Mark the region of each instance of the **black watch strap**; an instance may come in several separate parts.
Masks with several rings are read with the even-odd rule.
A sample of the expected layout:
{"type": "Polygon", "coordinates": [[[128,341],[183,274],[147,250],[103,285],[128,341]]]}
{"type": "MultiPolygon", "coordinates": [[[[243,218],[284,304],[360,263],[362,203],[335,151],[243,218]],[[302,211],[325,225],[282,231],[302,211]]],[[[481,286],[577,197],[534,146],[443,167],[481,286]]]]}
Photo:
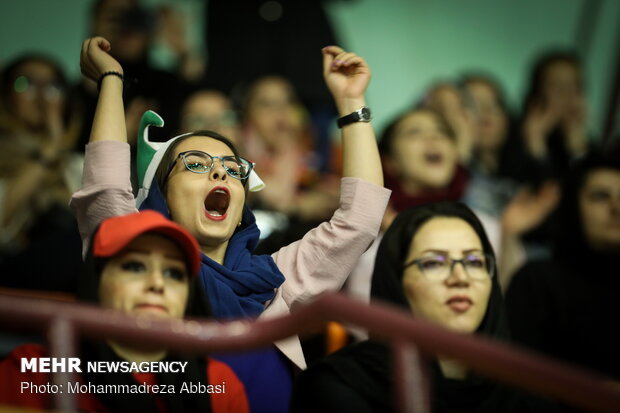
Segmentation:
{"type": "Polygon", "coordinates": [[[359,109],[349,114],[338,119],[337,124],[339,128],[341,128],[347,125],[358,122],[370,122],[371,118],[371,112],[369,108],[364,106],[359,109]]]}

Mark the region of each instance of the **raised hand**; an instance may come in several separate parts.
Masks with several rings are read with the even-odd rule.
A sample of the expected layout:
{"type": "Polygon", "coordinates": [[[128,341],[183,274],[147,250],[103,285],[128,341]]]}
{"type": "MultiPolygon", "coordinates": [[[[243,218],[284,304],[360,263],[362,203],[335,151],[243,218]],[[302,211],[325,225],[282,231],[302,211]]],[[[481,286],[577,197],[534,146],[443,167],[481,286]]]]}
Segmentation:
{"type": "Polygon", "coordinates": [[[108,53],[111,49],[111,43],[102,37],[94,37],[84,40],[81,51],[80,60],[80,66],[82,74],[93,81],[98,82],[103,73],[111,71],[117,72],[123,74],[123,69],[119,62],[108,53]]]}
{"type": "Polygon", "coordinates": [[[528,107],[524,122],[523,129],[526,147],[531,155],[538,158],[544,158],[547,154],[547,138],[552,129],[559,123],[560,119],[558,111],[549,106],[538,103],[534,103],[528,107]]]}
{"type": "Polygon", "coordinates": [[[326,83],[335,100],[336,104],[341,112],[347,113],[358,108],[359,104],[363,104],[365,93],[371,77],[371,72],[369,67],[364,59],[354,53],[348,52],[337,46],[329,46],[322,49],[323,57],[323,72],[326,83]]]}

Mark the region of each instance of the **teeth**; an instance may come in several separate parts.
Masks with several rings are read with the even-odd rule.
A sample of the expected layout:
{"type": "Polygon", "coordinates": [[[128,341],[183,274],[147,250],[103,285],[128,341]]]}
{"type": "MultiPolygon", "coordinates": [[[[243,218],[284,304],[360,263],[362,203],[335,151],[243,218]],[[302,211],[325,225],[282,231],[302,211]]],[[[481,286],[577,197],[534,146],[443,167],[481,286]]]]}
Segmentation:
{"type": "Polygon", "coordinates": [[[219,193],[226,194],[226,191],[225,191],[221,189],[218,189],[213,192],[215,193],[219,193]]]}
{"type": "Polygon", "coordinates": [[[217,211],[208,211],[208,213],[212,216],[222,216],[222,214],[221,214],[217,211]]]}

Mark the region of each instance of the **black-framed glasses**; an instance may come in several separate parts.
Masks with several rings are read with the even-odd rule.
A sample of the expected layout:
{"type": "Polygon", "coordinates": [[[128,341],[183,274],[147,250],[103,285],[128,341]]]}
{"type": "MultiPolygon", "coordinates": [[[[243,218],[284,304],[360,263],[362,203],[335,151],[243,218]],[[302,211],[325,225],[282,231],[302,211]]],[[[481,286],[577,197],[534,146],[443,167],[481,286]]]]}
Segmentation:
{"type": "MultiPolygon", "coordinates": [[[[219,159],[228,175],[236,179],[243,180],[248,178],[253,168],[253,163],[243,157],[235,156],[213,156],[205,152],[194,150],[179,153],[178,158],[182,158],[184,165],[189,171],[200,174],[208,173],[212,169],[215,159],[219,159]]],[[[175,164],[173,164],[169,172],[170,173],[175,164]]]]}
{"type": "Polygon", "coordinates": [[[470,253],[461,259],[454,259],[446,255],[438,254],[429,254],[413,260],[403,266],[403,269],[416,264],[422,274],[430,281],[444,281],[450,277],[456,264],[461,264],[469,277],[476,280],[484,280],[493,277],[495,272],[495,262],[493,258],[490,254],[474,253],[470,253]]]}

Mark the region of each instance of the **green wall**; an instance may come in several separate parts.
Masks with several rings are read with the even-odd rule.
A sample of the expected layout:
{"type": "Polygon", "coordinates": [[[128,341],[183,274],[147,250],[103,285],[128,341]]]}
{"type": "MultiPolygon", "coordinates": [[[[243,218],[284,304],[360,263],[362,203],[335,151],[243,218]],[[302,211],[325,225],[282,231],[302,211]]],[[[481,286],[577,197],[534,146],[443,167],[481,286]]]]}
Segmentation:
{"type": "MultiPolygon", "coordinates": [[[[454,78],[464,71],[481,69],[494,74],[504,86],[511,104],[518,108],[526,82],[530,62],[537,53],[547,47],[570,47],[575,45],[578,23],[584,4],[600,1],[601,6],[593,32],[592,43],[585,62],[588,96],[591,105],[590,128],[594,134],[600,131],[614,68],[613,63],[617,52],[620,23],[620,0],[611,0],[352,0],[328,2],[328,11],[345,47],[367,58],[373,70],[373,80],[369,92],[369,99],[379,129],[392,115],[419,98],[423,90],[434,80],[454,78]]],[[[88,13],[92,0],[0,0],[0,65],[26,50],[46,50],[61,61],[70,77],[75,79],[79,75],[78,58],[79,46],[87,31],[88,13]]],[[[197,0],[177,0],[182,5],[196,8],[197,0]]],[[[150,4],[168,0],[149,0],[150,4]]]]}

